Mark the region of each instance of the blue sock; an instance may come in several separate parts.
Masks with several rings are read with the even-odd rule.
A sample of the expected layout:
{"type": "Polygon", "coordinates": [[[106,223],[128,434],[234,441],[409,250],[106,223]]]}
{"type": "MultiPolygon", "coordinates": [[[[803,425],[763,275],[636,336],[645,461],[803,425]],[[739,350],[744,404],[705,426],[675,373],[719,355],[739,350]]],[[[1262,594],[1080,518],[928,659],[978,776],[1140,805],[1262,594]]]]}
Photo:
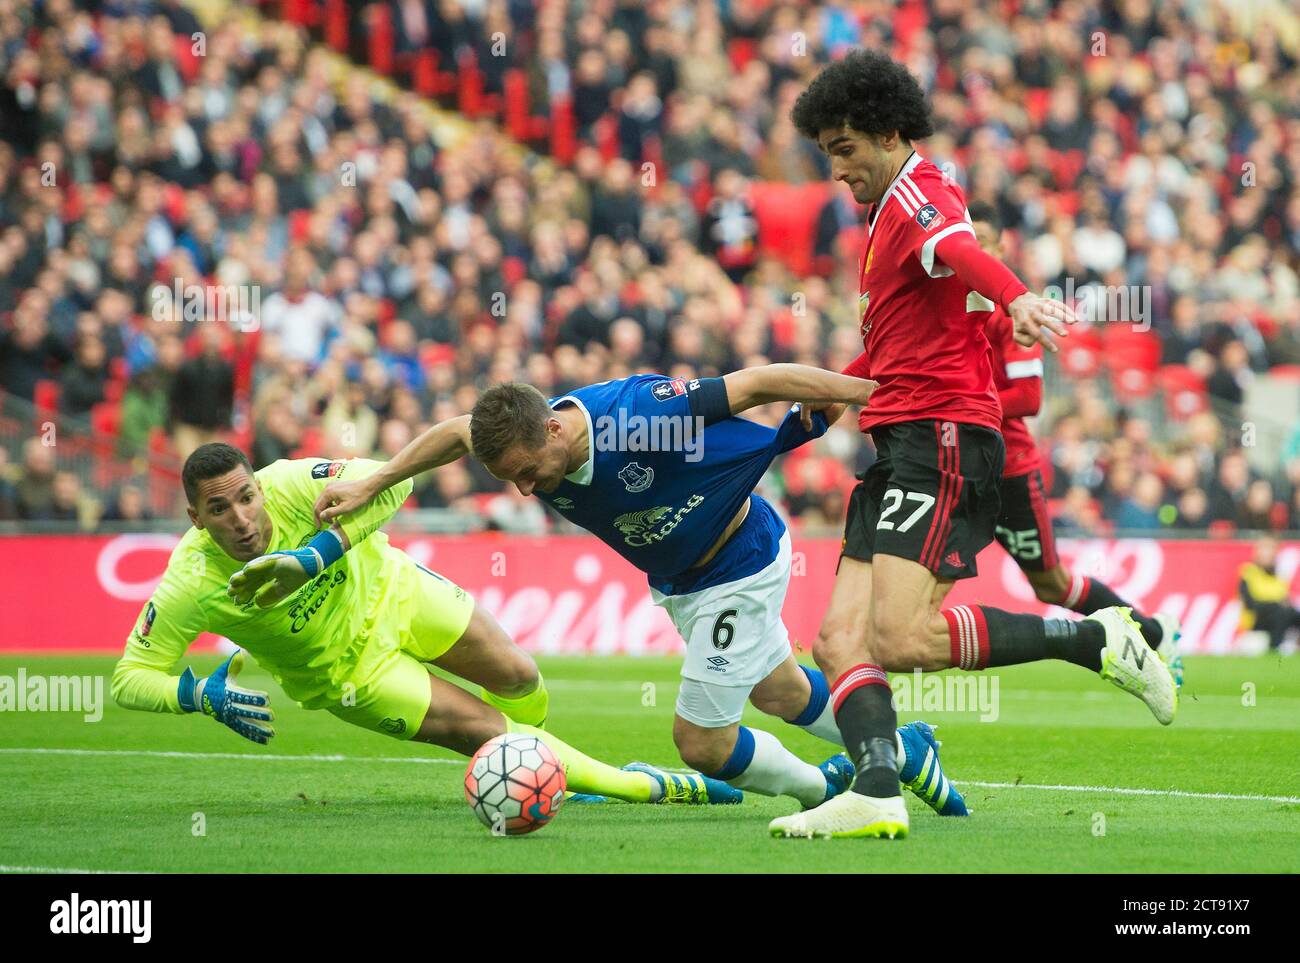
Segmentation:
{"type": "Polygon", "coordinates": [[[722,768],[716,773],[708,774],[713,778],[723,781],[736,779],[744,773],[752,761],[755,750],[755,740],[752,732],[746,726],[740,726],[736,743],[730,756],[722,768]]]}
{"type": "Polygon", "coordinates": [[[811,689],[809,701],[803,712],[793,719],[787,720],[790,724],[800,727],[825,740],[838,745],[843,745],[842,739],[830,701],[830,688],[824,675],[821,671],[800,665],[799,667],[808,679],[811,689]]]}

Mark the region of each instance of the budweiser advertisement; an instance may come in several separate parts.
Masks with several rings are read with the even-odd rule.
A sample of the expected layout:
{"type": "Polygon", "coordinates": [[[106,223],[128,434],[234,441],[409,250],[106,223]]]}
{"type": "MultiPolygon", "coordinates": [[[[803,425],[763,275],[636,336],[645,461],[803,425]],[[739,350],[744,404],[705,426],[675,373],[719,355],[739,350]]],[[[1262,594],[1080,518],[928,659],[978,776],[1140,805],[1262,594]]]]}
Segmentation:
{"type": "MultiPolygon", "coordinates": [[[[585,537],[524,538],[500,535],[433,537],[397,534],[391,540],[417,560],[469,589],[523,647],[541,654],[656,655],[680,653],[683,645],[664,613],[651,604],[644,577],[604,545],[585,537]]],[[[159,579],[178,536],[151,534],[112,536],[19,536],[0,538],[0,651],[116,652],[159,579]]],[[[1240,603],[1237,596],[1238,570],[1252,550],[1246,541],[1062,540],[1061,555],[1073,570],[1103,579],[1123,597],[1149,611],[1164,611],[1181,618],[1188,653],[1231,653],[1239,646],[1240,603]]],[[[809,648],[828,600],[839,549],[839,539],[796,539],[791,584],[784,611],[794,645],[809,648]]],[[[949,602],[975,602],[1012,610],[1062,614],[1036,601],[1013,561],[994,545],[979,556],[980,577],[957,584],[949,602]]],[[[1279,552],[1279,573],[1299,591],[1300,547],[1291,543],[1279,552]]],[[[199,645],[213,647],[219,640],[208,636],[199,645]]]]}

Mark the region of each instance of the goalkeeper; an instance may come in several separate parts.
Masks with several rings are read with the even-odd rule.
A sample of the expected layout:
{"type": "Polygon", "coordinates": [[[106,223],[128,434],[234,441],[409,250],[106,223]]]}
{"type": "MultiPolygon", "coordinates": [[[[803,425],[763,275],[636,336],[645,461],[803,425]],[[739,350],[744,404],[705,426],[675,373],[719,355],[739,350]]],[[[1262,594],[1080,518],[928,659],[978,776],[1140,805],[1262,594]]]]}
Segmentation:
{"type": "Polygon", "coordinates": [[[206,679],[175,668],[189,646],[204,631],[220,634],[242,646],[305,709],[325,709],[346,722],[401,739],[417,739],[470,755],[492,736],[521,731],[542,738],[562,761],[570,790],[638,802],[739,802],[742,795],[729,786],[698,775],[671,774],[641,764],[622,770],[597,762],[540,729],[547,715],[548,695],[536,665],[466,591],[392,547],[380,528],[411,493],[411,481],[392,487],[365,507],[317,531],[313,502],[330,480],[365,477],[380,466],[372,461],[281,460],[255,473],[242,451],[219,442],[199,447],[187,460],[181,474],[193,525],[173,551],[161,582],[139,616],[112,677],[112,696],[123,707],[158,712],[205,713],[249,740],[265,745],[274,734],[268,696],[235,685],[243,654],[237,653],[206,679]],[[430,663],[483,688],[481,698],[429,672],[430,663]]]}

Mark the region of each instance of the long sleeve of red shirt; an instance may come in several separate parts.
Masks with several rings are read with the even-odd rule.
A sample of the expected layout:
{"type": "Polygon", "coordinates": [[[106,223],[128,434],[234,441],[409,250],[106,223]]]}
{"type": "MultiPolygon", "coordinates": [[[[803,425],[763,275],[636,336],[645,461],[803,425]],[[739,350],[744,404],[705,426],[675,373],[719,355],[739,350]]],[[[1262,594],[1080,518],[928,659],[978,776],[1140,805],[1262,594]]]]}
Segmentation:
{"type": "Polygon", "coordinates": [[[980,247],[973,234],[965,231],[959,231],[942,238],[934,248],[935,254],[969,287],[1009,311],[1010,303],[1029,289],[998,259],[987,253],[980,247]]]}
{"type": "Polygon", "coordinates": [[[1041,406],[1042,396],[1042,379],[1038,377],[1026,377],[1016,379],[1008,387],[998,391],[1004,418],[1029,417],[1037,415],[1041,406]]]}

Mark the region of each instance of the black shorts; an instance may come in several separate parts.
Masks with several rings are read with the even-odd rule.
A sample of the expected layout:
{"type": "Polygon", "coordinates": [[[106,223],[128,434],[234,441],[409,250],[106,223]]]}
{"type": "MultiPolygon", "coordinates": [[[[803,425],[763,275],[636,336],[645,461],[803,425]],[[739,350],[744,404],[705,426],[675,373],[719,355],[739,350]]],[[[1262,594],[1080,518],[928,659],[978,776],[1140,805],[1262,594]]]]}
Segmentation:
{"type": "Polygon", "coordinates": [[[1036,469],[1027,474],[1001,479],[1001,510],[997,521],[996,538],[1024,572],[1043,572],[1055,569],[1059,563],[1041,473],[1036,469]]]}
{"type": "Polygon", "coordinates": [[[999,484],[1005,460],[1005,446],[1001,434],[987,428],[945,421],[923,420],[877,426],[871,432],[879,459],[859,477],[860,483],[851,494],[841,555],[869,562],[876,553],[914,560],[943,579],[958,579],[976,576],[976,555],[993,540],[999,509],[999,484]]]}

